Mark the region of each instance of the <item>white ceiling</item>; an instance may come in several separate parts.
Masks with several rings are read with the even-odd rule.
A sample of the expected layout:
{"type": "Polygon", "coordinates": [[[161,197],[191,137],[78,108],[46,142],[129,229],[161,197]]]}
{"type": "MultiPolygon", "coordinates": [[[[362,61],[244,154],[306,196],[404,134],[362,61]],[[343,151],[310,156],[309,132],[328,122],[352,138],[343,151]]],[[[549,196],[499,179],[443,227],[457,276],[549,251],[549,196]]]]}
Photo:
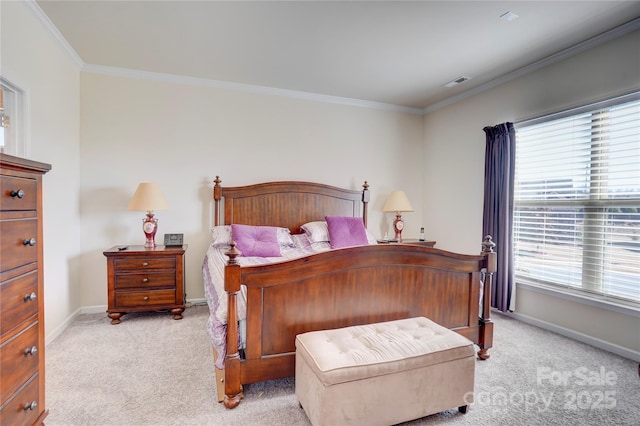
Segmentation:
{"type": "Polygon", "coordinates": [[[614,34],[640,28],[640,1],[250,1],[122,1],[73,1],[39,0],[38,4],[85,65],[156,73],[381,103],[422,110],[488,86],[493,82],[532,68],[550,56],[579,50],[581,43],[633,20],[614,34]],[[461,76],[468,76],[470,80],[450,89],[442,85],[461,76]],[[499,17],[507,11],[520,15],[518,19],[509,22],[499,17]]]}

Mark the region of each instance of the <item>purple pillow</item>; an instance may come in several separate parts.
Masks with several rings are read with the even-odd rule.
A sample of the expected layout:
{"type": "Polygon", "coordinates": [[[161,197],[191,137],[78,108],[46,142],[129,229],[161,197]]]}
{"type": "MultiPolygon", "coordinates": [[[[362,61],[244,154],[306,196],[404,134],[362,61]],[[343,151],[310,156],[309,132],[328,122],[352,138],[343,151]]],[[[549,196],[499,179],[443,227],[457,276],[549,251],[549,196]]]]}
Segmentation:
{"type": "Polygon", "coordinates": [[[236,242],[237,249],[241,251],[243,256],[264,257],[280,257],[281,255],[277,235],[277,231],[276,227],[264,226],[255,226],[231,224],[231,234],[232,240],[236,242]]]}
{"type": "Polygon", "coordinates": [[[332,248],[337,248],[361,245],[368,245],[368,240],[362,217],[336,216],[326,216],[325,219],[327,223],[331,249],[332,248]]]}

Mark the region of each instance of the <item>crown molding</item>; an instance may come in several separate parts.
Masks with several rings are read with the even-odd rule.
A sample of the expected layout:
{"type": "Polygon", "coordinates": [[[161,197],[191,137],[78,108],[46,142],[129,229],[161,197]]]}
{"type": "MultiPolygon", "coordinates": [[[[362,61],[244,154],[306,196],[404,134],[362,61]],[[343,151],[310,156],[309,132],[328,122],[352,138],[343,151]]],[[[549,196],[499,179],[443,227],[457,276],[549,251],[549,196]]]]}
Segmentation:
{"type": "Polygon", "coordinates": [[[356,99],[291,90],[224,81],[145,71],[114,67],[89,64],[85,64],[82,68],[83,72],[138,79],[176,84],[205,87],[252,93],[287,97],[297,99],[374,109],[414,114],[423,116],[423,109],[356,99]]]}
{"type": "Polygon", "coordinates": [[[67,41],[57,28],[34,0],[24,0],[24,2],[31,11],[41,22],[45,28],[65,51],[76,64],[80,68],[84,67],[84,63],[80,57],[67,41]]]}
{"type": "Polygon", "coordinates": [[[515,79],[566,59],[580,53],[627,34],[640,28],[640,17],[622,25],[591,38],[526,66],[476,87],[426,107],[422,111],[426,114],[475,95],[515,79]]]}

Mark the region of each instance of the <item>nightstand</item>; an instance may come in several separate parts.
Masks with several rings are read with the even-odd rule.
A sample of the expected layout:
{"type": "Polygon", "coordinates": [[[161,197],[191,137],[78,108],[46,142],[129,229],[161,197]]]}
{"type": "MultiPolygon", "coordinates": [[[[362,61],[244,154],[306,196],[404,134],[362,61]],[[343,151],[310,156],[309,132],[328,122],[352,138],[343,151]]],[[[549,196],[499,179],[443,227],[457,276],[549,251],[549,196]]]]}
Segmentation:
{"type": "Polygon", "coordinates": [[[378,240],[378,243],[383,244],[396,244],[413,245],[417,245],[429,247],[434,247],[436,243],[436,241],[432,241],[424,240],[426,241],[421,241],[417,239],[403,239],[401,243],[399,243],[396,241],[392,241],[378,240]]]}
{"type": "Polygon", "coordinates": [[[184,259],[187,245],[177,246],[157,246],[153,248],[146,248],[140,244],[133,246],[115,246],[103,252],[107,259],[108,297],[108,308],[107,312],[112,324],[119,324],[122,316],[128,312],[169,310],[176,320],[182,319],[182,314],[185,308],[184,279],[184,259]]]}
{"type": "Polygon", "coordinates": [[[399,244],[416,245],[417,245],[429,247],[434,247],[436,243],[436,241],[429,241],[427,240],[421,241],[417,239],[403,239],[403,241],[399,244]]]}

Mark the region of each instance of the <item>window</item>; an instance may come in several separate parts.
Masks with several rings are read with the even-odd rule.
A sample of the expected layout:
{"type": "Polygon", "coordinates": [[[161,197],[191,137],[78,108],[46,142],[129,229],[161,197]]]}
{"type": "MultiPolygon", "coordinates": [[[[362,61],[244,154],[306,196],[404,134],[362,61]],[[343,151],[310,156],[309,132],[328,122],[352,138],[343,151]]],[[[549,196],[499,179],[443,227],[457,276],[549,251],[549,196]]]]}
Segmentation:
{"type": "Polygon", "coordinates": [[[514,259],[516,280],[562,287],[640,303],[640,92],[569,111],[516,124],[516,155],[514,221],[514,259]]]}
{"type": "Polygon", "coordinates": [[[26,144],[24,119],[25,113],[25,99],[24,92],[8,81],[0,76],[0,152],[21,157],[26,157],[26,144]]]}

